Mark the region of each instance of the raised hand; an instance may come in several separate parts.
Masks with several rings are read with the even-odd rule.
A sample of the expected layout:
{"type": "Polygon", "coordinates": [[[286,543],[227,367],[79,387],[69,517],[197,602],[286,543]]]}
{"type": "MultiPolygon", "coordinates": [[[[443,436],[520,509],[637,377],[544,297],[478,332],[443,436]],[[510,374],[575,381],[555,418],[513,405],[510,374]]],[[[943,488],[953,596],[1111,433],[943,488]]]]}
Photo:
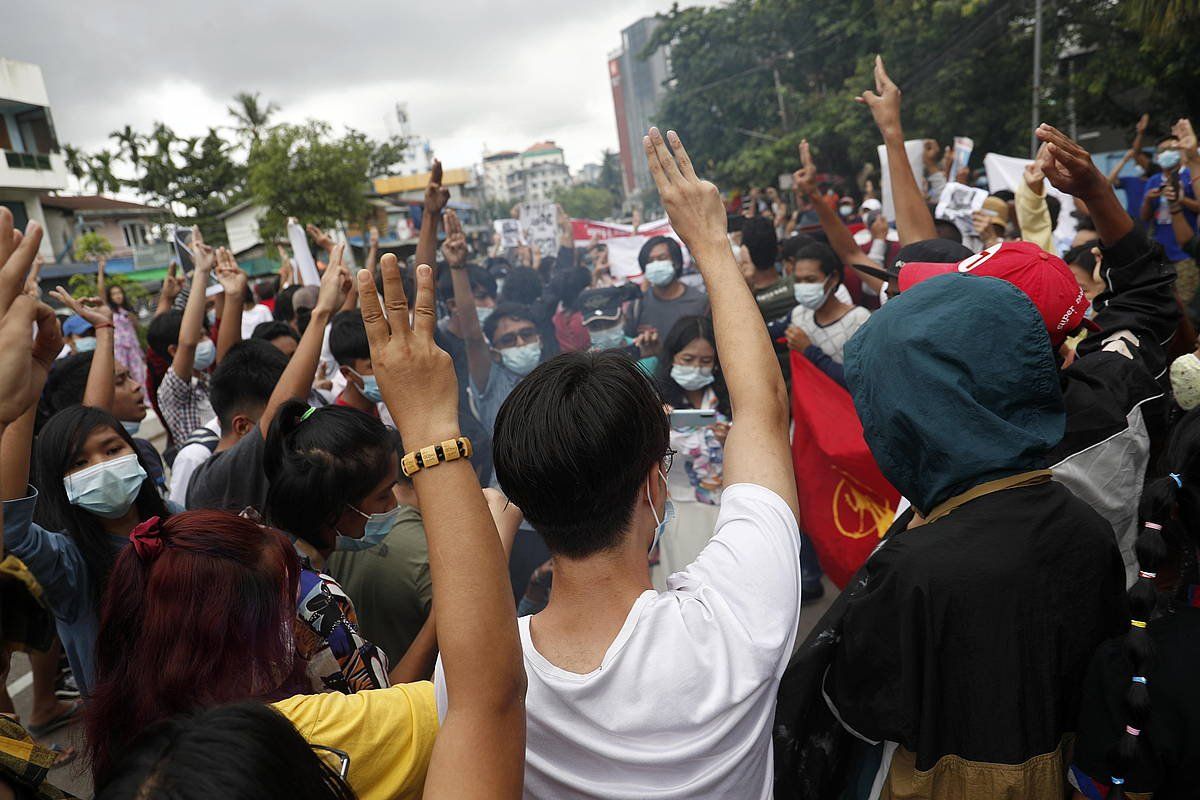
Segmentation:
{"type": "Polygon", "coordinates": [[[0,206],[0,316],[6,311],[16,297],[24,291],[25,282],[35,260],[42,238],[42,229],[38,223],[32,221],[28,224],[24,235],[14,229],[12,213],[6,208],[0,206]]]}
{"type": "Polygon", "coordinates": [[[63,305],[69,308],[95,328],[102,325],[112,326],[113,318],[113,312],[109,305],[98,297],[73,298],[62,286],[58,286],[49,293],[63,305]]]}
{"type": "Polygon", "coordinates": [[[446,236],[442,249],[448,265],[452,268],[458,268],[465,265],[467,257],[467,243],[461,222],[453,210],[449,209],[445,211],[443,219],[446,236]]]}
{"type": "Polygon", "coordinates": [[[1090,199],[1111,192],[1105,176],[1097,169],[1087,151],[1056,128],[1043,123],[1036,130],[1036,137],[1045,144],[1045,158],[1039,157],[1045,176],[1055,188],[1064,193],[1082,198],[1090,204],[1090,199]]]}
{"type": "Polygon", "coordinates": [[[377,247],[379,240],[379,229],[374,225],[370,225],[368,233],[368,244],[372,247],[377,247]]]}
{"type": "Polygon", "coordinates": [[[874,68],[875,92],[868,90],[855,98],[856,102],[866,105],[870,110],[877,126],[884,135],[901,133],[901,90],[888,76],[881,56],[877,55],[874,68]]]}
{"type": "Polygon", "coordinates": [[[381,260],[384,299],[382,308],[369,271],[360,270],[357,277],[363,317],[375,372],[382,395],[404,442],[417,446],[445,440],[458,435],[458,389],[452,359],[433,342],[436,323],[435,295],[432,269],[427,265],[418,266],[416,272],[416,291],[412,324],[409,323],[409,310],[396,257],[386,253],[381,260]]]}
{"type": "Polygon", "coordinates": [[[35,257],[31,268],[27,276],[23,289],[23,293],[31,297],[35,300],[41,300],[41,291],[39,283],[39,277],[41,269],[44,263],[44,257],[39,253],[35,257]]]}
{"type": "Polygon", "coordinates": [[[351,287],[351,279],[349,271],[343,262],[344,244],[336,244],[332,250],[327,268],[322,276],[315,309],[323,310],[331,315],[341,308],[351,287]]]}
{"type": "Polygon", "coordinates": [[[424,204],[424,212],[436,216],[441,214],[450,197],[450,193],[448,189],[442,186],[443,174],[443,168],[440,160],[434,159],[432,166],[430,180],[425,189],[424,204]]]}
{"type": "Polygon", "coordinates": [[[1135,125],[1135,131],[1139,136],[1145,133],[1149,120],[1149,113],[1143,113],[1135,125]]]}
{"type": "Polygon", "coordinates": [[[664,207],[675,231],[692,252],[707,250],[728,251],[726,212],[716,186],[710,182],[699,179],[695,172],[690,158],[677,134],[673,131],[668,132],[672,153],[658,128],[653,126],[643,141],[650,172],[654,180],[664,207]]]}
{"type": "Polygon", "coordinates": [[[1198,143],[1197,136],[1189,119],[1185,118],[1180,118],[1172,127],[1172,134],[1178,139],[1179,147],[1185,158],[1194,156],[1196,152],[1198,143]]]}
{"type": "Polygon", "coordinates": [[[215,274],[218,281],[224,290],[227,296],[231,296],[241,299],[248,284],[248,276],[237,263],[231,252],[227,248],[221,247],[217,253],[217,265],[215,274]]]}
{"type": "Polygon", "coordinates": [[[1040,148],[1033,162],[1026,165],[1023,170],[1023,178],[1025,182],[1036,194],[1040,195],[1044,193],[1045,165],[1049,160],[1047,145],[1043,144],[1040,148]]]}
{"type": "Polygon", "coordinates": [[[648,358],[656,356],[662,351],[662,343],[657,330],[654,328],[646,328],[635,337],[633,344],[638,347],[641,358],[648,358]]]}
{"type": "Polygon", "coordinates": [[[798,147],[801,160],[801,167],[793,173],[793,182],[797,191],[810,195],[814,195],[818,193],[817,170],[815,166],[807,139],[803,139],[798,147]]]}
{"type": "Polygon", "coordinates": [[[210,246],[204,243],[203,237],[198,226],[193,226],[190,243],[193,254],[193,259],[196,271],[208,272],[214,267],[216,257],[215,250],[210,246]]]}
{"type": "Polygon", "coordinates": [[[308,234],[317,245],[328,252],[331,252],[335,245],[334,240],[317,226],[311,223],[306,225],[306,230],[308,234]]]}

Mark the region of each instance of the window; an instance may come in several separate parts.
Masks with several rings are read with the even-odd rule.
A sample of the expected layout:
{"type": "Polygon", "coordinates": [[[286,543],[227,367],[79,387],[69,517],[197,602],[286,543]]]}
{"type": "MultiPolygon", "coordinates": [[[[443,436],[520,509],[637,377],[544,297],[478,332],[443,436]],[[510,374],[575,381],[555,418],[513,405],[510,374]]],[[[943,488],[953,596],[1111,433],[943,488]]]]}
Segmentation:
{"type": "Polygon", "coordinates": [[[123,222],[121,226],[126,245],[130,247],[139,247],[145,245],[149,237],[147,229],[144,224],[135,222],[123,222]]]}

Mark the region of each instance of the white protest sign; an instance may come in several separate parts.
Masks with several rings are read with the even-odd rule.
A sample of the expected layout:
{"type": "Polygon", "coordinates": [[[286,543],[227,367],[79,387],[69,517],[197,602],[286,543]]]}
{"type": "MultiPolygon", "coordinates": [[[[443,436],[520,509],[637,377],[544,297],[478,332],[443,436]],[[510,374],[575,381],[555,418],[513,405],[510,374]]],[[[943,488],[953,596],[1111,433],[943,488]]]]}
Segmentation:
{"type": "Polygon", "coordinates": [[[982,248],[974,228],[972,220],[973,212],[980,210],[988,195],[987,191],[951,181],[944,187],[935,210],[935,218],[948,220],[954,223],[962,235],[964,244],[976,252],[982,248]]]}
{"type": "Polygon", "coordinates": [[[288,221],[287,232],[294,259],[299,271],[301,283],[306,286],[318,286],[320,282],[320,276],[309,246],[304,230],[296,220],[293,218],[288,221]]]}
{"type": "Polygon", "coordinates": [[[974,144],[973,139],[966,137],[954,137],[954,143],[953,147],[954,157],[954,171],[950,174],[955,178],[960,170],[967,167],[974,148],[974,144]]]}
{"type": "Polygon", "coordinates": [[[508,219],[499,219],[494,221],[494,229],[500,238],[500,246],[505,249],[511,249],[522,245],[521,226],[519,220],[510,218],[508,219]]]}
{"type": "MultiPolygon", "coordinates": [[[[1015,192],[1019,183],[1023,182],[1023,172],[1026,165],[1032,163],[1032,159],[1006,156],[994,153],[989,153],[983,158],[990,192],[994,194],[998,191],[1007,190],[1015,192]]],[[[1075,208],[1074,198],[1061,192],[1046,181],[1044,185],[1047,193],[1059,199],[1061,206],[1057,226],[1053,233],[1054,243],[1061,253],[1069,249],[1077,230],[1077,221],[1073,215],[1075,208]]]]}
{"type": "MultiPolygon", "coordinates": [[[[888,163],[888,159],[885,145],[879,145],[878,154],[880,160],[882,177],[882,193],[883,215],[890,220],[895,220],[895,209],[888,163]]],[[[918,186],[924,194],[923,167],[923,161],[924,139],[906,140],[904,146],[913,174],[916,178],[918,186]]]]}
{"type": "Polygon", "coordinates": [[[520,224],[530,244],[538,248],[542,256],[556,255],[558,246],[557,208],[554,202],[526,202],[519,205],[520,224]]]}

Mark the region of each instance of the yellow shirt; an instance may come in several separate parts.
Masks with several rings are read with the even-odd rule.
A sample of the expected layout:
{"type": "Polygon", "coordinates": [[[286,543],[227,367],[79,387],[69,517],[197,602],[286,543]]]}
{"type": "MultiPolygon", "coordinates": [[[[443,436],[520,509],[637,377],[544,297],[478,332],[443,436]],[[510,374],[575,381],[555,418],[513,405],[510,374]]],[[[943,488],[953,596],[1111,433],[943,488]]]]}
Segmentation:
{"type": "Polygon", "coordinates": [[[296,696],[273,704],[310,743],[342,750],[350,756],[348,781],[360,800],[420,799],[438,726],[438,721],[433,684],[426,681],[345,695],[337,692],[296,696]]]}

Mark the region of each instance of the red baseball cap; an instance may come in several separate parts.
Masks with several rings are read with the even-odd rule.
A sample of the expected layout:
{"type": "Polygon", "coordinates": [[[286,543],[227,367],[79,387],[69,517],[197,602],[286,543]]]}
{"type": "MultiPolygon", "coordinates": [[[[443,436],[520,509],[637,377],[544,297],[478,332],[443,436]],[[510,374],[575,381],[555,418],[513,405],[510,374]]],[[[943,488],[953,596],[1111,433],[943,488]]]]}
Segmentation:
{"type": "Polygon", "coordinates": [[[899,269],[898,288],[902,292],[923,281],[935,276],[954,272],[1002,279],[1022,290],[1036,306],[1043,318],[1053,346],[1057,348],[1071,333],[1082,325],[1093,331],[1100,331],[1099,327],[1085,315],[1091,304],[1065,262],[1060,258],[1029,242],[1002,242],[957,263],[906,263],[899,269]]]}

